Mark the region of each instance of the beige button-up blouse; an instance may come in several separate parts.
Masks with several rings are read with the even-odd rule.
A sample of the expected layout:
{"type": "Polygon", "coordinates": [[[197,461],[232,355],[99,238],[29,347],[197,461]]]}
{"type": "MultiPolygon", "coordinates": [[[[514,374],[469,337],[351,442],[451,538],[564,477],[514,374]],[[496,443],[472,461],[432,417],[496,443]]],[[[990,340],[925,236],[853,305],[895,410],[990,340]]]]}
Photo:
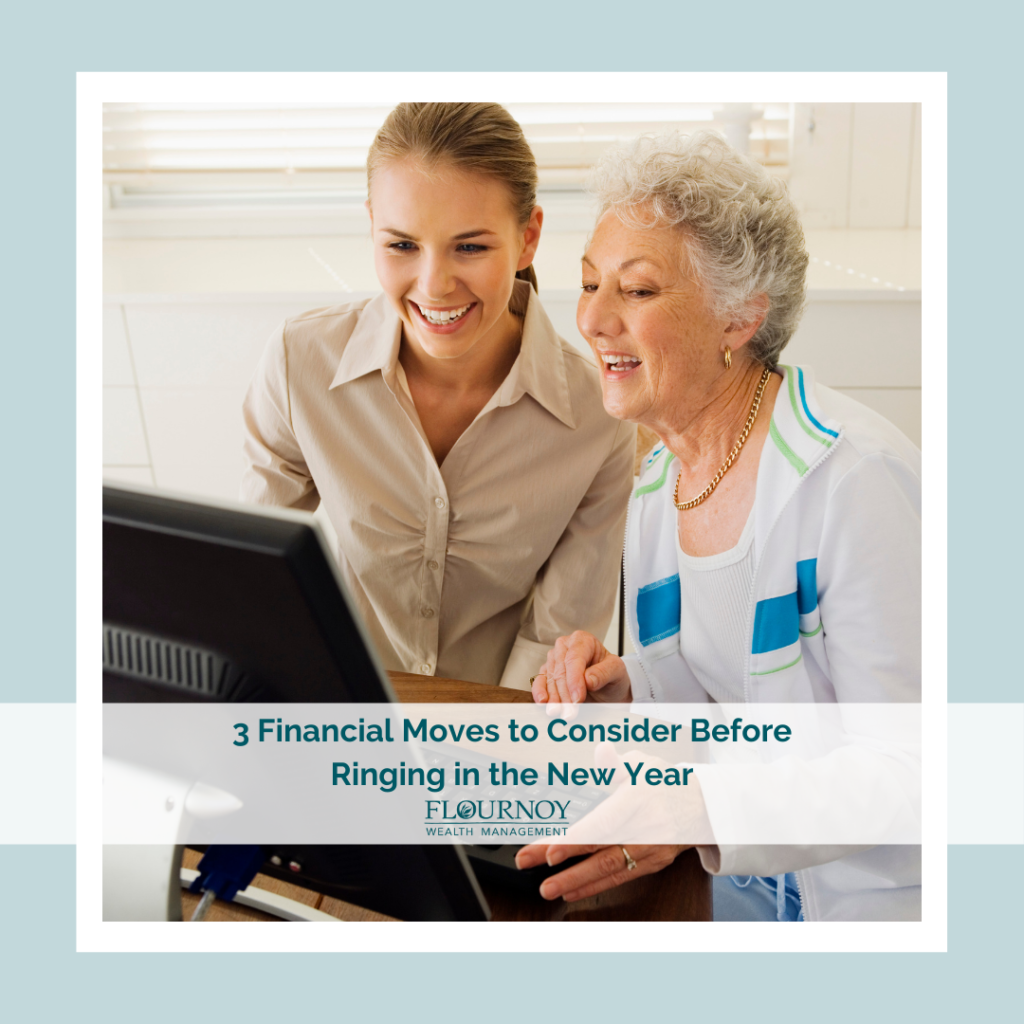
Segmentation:
{"type": "Polygon", "coordinates": [[[244,399],[245,457],[242,498],[246,501],[315,510],[321,501],[337,533],[340,570],[386,668],[526,688],[557,637],[581,628],[603,637],[613,611],[635,444],[635,428],[610,418],[603,410],[598,372],[587,358],[559,337],[532,291],[526,306],[521,350],[506,379],[438,467],[398,363],[402,322],[385,297],[312,311],[285,322],[272,336],[244,399]]]}

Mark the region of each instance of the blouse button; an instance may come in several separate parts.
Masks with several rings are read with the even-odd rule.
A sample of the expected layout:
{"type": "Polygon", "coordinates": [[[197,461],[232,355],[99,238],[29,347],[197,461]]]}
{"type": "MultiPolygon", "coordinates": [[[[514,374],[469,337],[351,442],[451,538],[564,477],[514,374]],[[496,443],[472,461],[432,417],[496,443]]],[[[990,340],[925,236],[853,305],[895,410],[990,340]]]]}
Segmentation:
{"type": "Polygon", "coordinates": [[[435,572],[439,567],[439,563],[435,560],[430,560],[427,564],[428,569],[435,572]]]}
{"type": "Polygon", "coordinates": [[[434,610],[429,607],[424,607],[421,611],[421,615],[425,618],[432,618],[434,615],[434,610]]]}
{"type": "Polygon", "coordinates": [[[425,663],[420,666],[420,672],[425,675],[429,675],[431,671],[431,667],[429,664],[425,663]]]}
{"type": "Polygon", "coordinates": [[[434,499],[435,506],[439,509],[444,509],[446,504],[444,499],[439,496],[434,499]]]}

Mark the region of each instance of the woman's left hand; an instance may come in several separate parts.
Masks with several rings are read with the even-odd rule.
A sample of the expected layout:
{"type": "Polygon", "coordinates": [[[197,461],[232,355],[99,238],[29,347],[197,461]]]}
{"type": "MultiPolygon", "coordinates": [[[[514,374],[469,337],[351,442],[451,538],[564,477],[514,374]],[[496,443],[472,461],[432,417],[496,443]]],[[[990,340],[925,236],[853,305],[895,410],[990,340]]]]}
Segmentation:
{"type": "Polygon", "coordinates": [[[680,853],[689,847],[682,845],[648,845],[610,846],[580,845],[574,846],[534,844],[522,848],[516,858],[517,868],[526,869],[545,863],[554,866],[570,858],[591,853],[588,858],[545,880],[540,887],[541,897],[551,900],[561,897],[567,901],[573,901],[589,897],[648,874],[656,873],[671,864],[680,853]]]}
{"type": "Polygon", "coordinates": [[[597,637],[584,631],[577,631],[570,635],[558,638],[554,647],[549,650],[545,665],[530,682],[535,703],[566,705],[590,700],[600,702],[628,702],[631,698],[630,677],[622,659],[608,651],[597,637]]]}
{"type": "MultiPolygon", "coordinates": [[[[623,762],[610,744],[599,744],[594,754],[597,767],[615,768],[616,787],[608,797],[568,830],[563,843],[533,843],[520,850],[516,858],[517,867],[523,870],[545,863],[553,867],[573,857],[590,854],[586,859],[546,879],[539,888],[544,899],[562,897],[567,901],[586,898],[642,876],[660,871],[672,863],[681,852],[696,845],[711,845],[715,843],[699,782],[693,775],[685,788],[624,784],[623,762]],[[634,843],[630,837],[682,839],[683,843],[634,843]],[[587,838],[603,840],[596,843],[573,842],[587,838]],[[620,837],[627,840],[623,843],[611,843],[607,840],[620,837]]],[[[645,766],[666,769],[674,766],[638,750],[625,755],[633,763],[643,760],[645,766]]]]}

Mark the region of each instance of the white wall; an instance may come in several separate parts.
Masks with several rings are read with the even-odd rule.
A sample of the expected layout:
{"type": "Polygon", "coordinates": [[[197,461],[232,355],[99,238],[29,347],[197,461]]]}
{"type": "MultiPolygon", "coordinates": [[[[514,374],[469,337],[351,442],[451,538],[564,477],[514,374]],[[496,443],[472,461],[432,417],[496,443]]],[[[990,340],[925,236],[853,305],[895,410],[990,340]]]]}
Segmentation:
{"type": "Polygon", "coordinates": [[[852,103],[848,104],[794,104],[791,122],[789,186],[806,228],[921,228],[921,127],[920,104],[902,103],[852,103]]]}

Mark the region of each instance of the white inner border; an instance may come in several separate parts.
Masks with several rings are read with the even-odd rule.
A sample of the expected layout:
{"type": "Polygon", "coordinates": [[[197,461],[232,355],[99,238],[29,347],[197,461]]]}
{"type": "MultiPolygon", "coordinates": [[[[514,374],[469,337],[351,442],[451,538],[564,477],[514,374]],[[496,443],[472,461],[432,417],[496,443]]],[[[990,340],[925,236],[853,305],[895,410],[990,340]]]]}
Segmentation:
{"type": "Polygon", "coordinates": [[[945,951],[947,898],[946,529],[946,132],[946,73],[247,73],[79,73],[77,77],[77,698],[77,950],[82,951],[308,951],[541,952],[792,951],[945,951]],[[922,330],[929,358],[922,361],[924,460],[923,607],[923,753],[928,770],[923,785],[923,920],[919,923],[813,923],[777,928],[754,923],[548,923],[406,923],[328,927],[263,927],[259,922],[194,930],[157,924],[101,921],[101,668],[95,649],[101,626],[102,306],[102,105],[106,102],[319,102],[348,94],[387,105],[416,98],[518,102],[640,102],[682,96],[691,102],[922,102],[922,330]]]}

